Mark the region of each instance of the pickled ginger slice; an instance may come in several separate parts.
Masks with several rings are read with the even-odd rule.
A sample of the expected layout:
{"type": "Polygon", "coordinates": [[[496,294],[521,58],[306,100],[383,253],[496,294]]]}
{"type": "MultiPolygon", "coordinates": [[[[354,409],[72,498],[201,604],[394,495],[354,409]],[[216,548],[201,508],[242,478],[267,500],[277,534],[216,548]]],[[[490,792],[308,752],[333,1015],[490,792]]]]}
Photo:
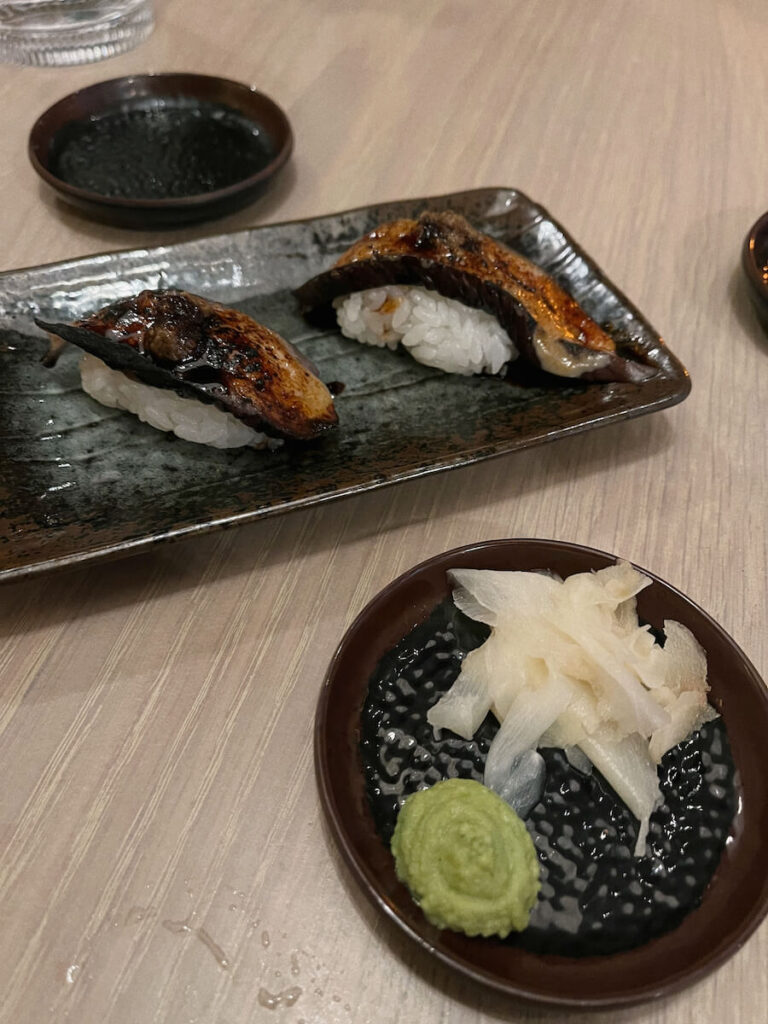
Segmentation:
{"type": "Polygon", "coordinates": [[[585,609],[572,608],[565,605],[562,609],[557,628],[581,645],[592,665],[591,680],[599,698],[606,704],[607,715],[624,726],[626,733],[637,732],[647,736],[668,723],[668,715],[652,697],[635,670],[635,666],[628,662],[626,648],[618,637],[600,629],[585,609]]]}
{"type": "Polygon", "coordinates": [[[466,658],[458,681],[427,715],[432,725],[451,729],[469,737],[489,708],[501,724],[486,757],[485,783],[518,808],[535,797],[541,766],[533,752],[543,746],[556,746],[568,750],[570,758],[584,770],[594,764],[640,823],[635,854],[644,853],[650,817],[661,799],[656,767],[664,753],[717,714],[707,703],[706,655],[689,630],[677,622],[664,622],[666,643],[658,643],[652,629],[638,620],[636,596],[651,581],[626,561],[596,572],[575,574],[564,581],[546,573],[458,569],[449,574],[455,585],[454,601],[464,613],[491,626],[490,638],[466,658]]]}
{"type": "Polygon", "coordinates": [[[593,572],[578,573],[566,578],[562,585],[572,603],[602,606],[613,611],[632,599],[652,582],[650,578],[646,576],[625,560],[618,560],[616,564],[593,572]]]}
{"type": "Polygon", "coordinates": [[[634,856],[644,856],[650,816],[663,801],[659,786],[657,768],[649,753],[647,741],[638,734],[633,734],[615,743],[604,742],[593,736],[585,736],[579,744],[580,748],[638,820],[639,828],[634,852],[634,856]]]}
{"type": "Polygon", "coordinates": [[[667,724],[654,731],[650,739],[649,749],[652,757],[659,762],[663,755],[704,724],[717,717],[717,713],[708,702],[707,664],[704,650],[687,627],[676,621],[664,621],[665,642],[660,659],[663,675],[663,684],[652,691],[654,697],[665,708],[670,720],[667,724]]]}
{"type": "Polygon", "coordinates": [[[676,696],[666,709],[671,721],[652,734],[649,744],[649,751],[651,758],[658,763],[666,753],[676,746],[692,733],[699,730],[706,723],[718,717],[717,712],[708,702],[705,694],[691,690],[687,690],[676,696]]]}
{"type": "Polygon", "coordinates": [[[677,695],[685,691],[707,692],[708,688],[707,683],[707,665],[705,652],[689,629],[682,624],[671,620],[665,620],[664,625],[665,644],[663,648],[664,668],[664,686],[677,695]]]}
{"type": "Polygon", "coordinates": [[[449,690],[427,712],[427,720],[439,737],[441,729],[447,729],[467,740],[471,739],[489,712],[492,700],[484,664],[488,660],[488,643],[469,653],[464,660],[460,674],[449,690]]]}
{"type": "Polygon", "coordinates": [[[449,579],[454,583],[453,600],[457,607],[470,618],[494,626],[503,618],[508,620],[545,614],[556,609],[562,581],[552,575],[538,572],[456,569],[448,571],[449,579]]]}
{"type": "Polygon", "coordinates": [[[549,675],[540,684],[520,691],[512,702],[489,748],[485,764],[484,783],[503,797],[510,784],[510,777],[519,758],[527,750],[536,748],[542,735],[568,706],[573,694],[573,684],[560,675],[549,675]]]}
{"type": "Polygon", "coordinates": [[[624,735],[615,724],[605,719],[601,714],[601,710],[594,694],[584,685],[574,691],[574,695],[569,705],[558,718],[546,731],[541,738],[539,746],[564,748],[578,746],[585,735],[600,734],[605,740],[618,741],[624,735]]]}
{"type": "Polygon", "coordinates": [[[540,651],[547,638],[541,633],[541,625],[524,618],[493,630],[490,637],[479,647],[469,652],[463,661],[461,671],[453,685],[427,713],[427,720],[435,730],[448,729],[466,739],[471,739],[490,709],[500,722],[518,692],[536,685],[544,676],[540,651]]]}
{"type": "Polygon", "coordinates": [[[590,573],[579,573],[567,578],[563,584],[564,591],[569,594],[570,605],[588,610],[606,630],[622,639],[636,657],[646,658],[657,644],[649,626],[641,624],[638,619],[636,595],[652,583],[651,579],[627,562],[620,560],[615,565],[590,573]]]}
{"type": "Polygon", "coordinates": [[[523,820],[541,800],[546,783],[546,764],[543,757],[534,749],[529,749],[521,754],[512,764],[507,778],[498,794],[523,820]]]}

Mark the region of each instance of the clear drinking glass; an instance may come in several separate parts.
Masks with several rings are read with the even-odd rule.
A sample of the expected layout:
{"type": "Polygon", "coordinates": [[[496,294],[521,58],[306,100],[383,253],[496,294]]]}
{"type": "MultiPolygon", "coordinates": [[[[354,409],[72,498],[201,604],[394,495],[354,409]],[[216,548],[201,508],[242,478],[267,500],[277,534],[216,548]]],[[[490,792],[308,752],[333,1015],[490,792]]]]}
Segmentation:
{"type": "Polygon", "coordinates": [[[117,55],[134,47],[151,33],[154,22],[152,0],[0,0],[0,62],[42,66],[57,66],[87,63],[117,55]]]}

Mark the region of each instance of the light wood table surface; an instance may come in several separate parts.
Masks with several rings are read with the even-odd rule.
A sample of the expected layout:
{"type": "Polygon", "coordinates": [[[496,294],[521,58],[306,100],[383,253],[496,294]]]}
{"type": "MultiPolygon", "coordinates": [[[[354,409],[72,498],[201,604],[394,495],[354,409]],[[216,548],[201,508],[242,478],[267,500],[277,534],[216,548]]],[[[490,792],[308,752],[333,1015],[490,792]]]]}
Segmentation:
{"type": "MultiPolygon", "coordinates": [[[[234,0],[212,5],[166,0],[151,38],[136,51],[104,63],[61,70],[0,67],[0,263],[2,270],[207,235],[381,201],[491,185],[518,187],[550,210],[649,318],[692,373],[692,395],[673,409],[467,468],[151,551],[136,557],[0,587],[0,1020],[5,1024],[251,1024],[395,1024],[571,1020],[570,1015],[522,1007],[461,979],[413,947],[360,897],[323,823],[312,765],[312,718],[324,670],[345,628],[372,595],[404,569],[448,547],[493,537],[556,537],[616,552],[670,580],[718,619],[765,674],[768,343],[751,310],[738,266],[745,231],[768,205],[767,61],[768,9],[761,0],[623,0],[359,0],[234,0]],[[97,225],[73,212],[39,184],[26,159],[26,138],[33,120],[51,102],[78,87],[129,72],[195,70],[251,82],[284,105],[296,131],[296,155],[276,190],[258,204],[225,220],[173,232],[141,233],[97,225]]],[[[580,1021],[761,1024],[768,1020],[768,926],[764,925],[732,960],[697,986],[662,1002],[616,1013],[572,1015],[580,1021]]]]}

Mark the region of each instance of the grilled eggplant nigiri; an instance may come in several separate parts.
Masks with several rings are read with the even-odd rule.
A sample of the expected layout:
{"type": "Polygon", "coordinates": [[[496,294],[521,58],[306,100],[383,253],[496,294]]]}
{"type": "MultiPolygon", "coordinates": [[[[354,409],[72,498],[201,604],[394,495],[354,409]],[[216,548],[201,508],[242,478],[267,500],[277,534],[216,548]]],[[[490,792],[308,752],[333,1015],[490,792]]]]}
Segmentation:
{"type": "Polygon", "coordinates": [[[228,413],[247,426],[273,436],[310,440],[338,423],[331,392],[315,374],[310,363],[280,336],[238,311],[180,290],[144,291],[133,297],[122,299],[73,324],[37,323],[51,334],[73,343],[139,383],[172,391],[185,398],[195,398],[228,413]]]}
{"type": "MultiPolygon", "coordinates": [[[[417,220],[403,219],[381,225],[351,246],[331,269],[309,280],[294,293],[310,319],[329,323],[331,306],[339,306],[342,297],[369,289],[384,289],[388,286],[416,286],[491,315],[506,332],[513,345],[511,358],[518,354],[550,374],[587,380],[644,380],[656,371],[650,366],[617,353],[614,341],[551,277],[517,253],[474,229],[463,217],[451,212],[425,212],[417,220]]],[[[392,305],[402,301],[402,289],[394,288],[385,295],[381,307],[365,312],[392,314],[386,325],[398,324],[392,305]]]]}

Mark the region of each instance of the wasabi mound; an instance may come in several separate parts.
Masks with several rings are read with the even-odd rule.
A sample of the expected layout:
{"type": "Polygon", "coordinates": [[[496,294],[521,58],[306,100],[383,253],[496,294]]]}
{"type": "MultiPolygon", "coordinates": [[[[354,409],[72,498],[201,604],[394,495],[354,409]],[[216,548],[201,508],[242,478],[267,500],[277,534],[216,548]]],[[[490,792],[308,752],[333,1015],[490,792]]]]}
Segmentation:
{"type": "Polygon", "coordinates": [[[397,875],[408,887],[429,921],[437,927],[463,932],[470,936],[506,936],[512,931],[521,931],[526,927],[539,890],[539,867],[533,842],[520,818],[500,797],[478,782],[464,779],[449,779],[411,795],[400,811],[391,844],[397,875]]]}

